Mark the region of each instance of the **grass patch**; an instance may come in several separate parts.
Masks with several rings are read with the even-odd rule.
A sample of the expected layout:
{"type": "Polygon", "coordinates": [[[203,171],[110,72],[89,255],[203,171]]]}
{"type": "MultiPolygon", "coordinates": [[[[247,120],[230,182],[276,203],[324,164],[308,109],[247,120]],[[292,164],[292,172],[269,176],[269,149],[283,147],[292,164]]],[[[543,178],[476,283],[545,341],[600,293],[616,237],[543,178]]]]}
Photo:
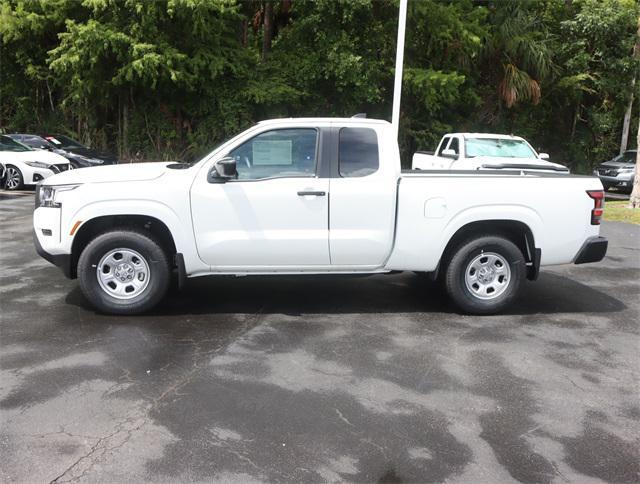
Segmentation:
{"type": "Polygon", "coordinates": [[[605,201],[604,220],[631,223],[640,225],[640,208],[632,209],[627,208],[630,201],[605,201]]]}

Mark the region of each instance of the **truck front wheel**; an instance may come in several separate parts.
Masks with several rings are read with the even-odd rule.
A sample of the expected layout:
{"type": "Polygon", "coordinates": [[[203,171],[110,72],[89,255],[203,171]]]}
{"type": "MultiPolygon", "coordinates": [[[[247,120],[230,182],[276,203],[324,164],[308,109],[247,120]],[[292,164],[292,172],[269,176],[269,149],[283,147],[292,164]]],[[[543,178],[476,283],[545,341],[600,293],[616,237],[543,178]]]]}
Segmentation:
{"type": "Polygon", "coordinates": [[[462,311],[472,314],[492,314],[500,311],[513,301],[525,276],[526,266],[523,254],[514,243],[503,237],[486,235],[469,240],[458,247],[451,258],[447,266],[445,276],[445,285],[448,294],[453,301],[462,311]]]}
{"type": "Polygon", "coordinates": [[[77,273],[81,290],[86,299],[102,312],[113,314],[137,314],[148,310],[155,306],[167,292],[170,280],[170,267],[167,255],[157,242],[144,233],[132,230],[114,230],[98,236],[91,241],[82,252],[78,261],[77,273]]]}

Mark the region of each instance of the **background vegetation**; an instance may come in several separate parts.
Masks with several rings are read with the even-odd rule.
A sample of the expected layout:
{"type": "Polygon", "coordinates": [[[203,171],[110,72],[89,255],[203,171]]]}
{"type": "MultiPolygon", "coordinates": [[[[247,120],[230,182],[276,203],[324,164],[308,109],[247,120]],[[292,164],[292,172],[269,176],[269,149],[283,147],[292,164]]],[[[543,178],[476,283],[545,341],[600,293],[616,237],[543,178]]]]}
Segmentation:
{"type": "MultiPolygon", "coordinates": [[[[8,132],[62,132],[99,148],[115,150],[123,159],[194,159],[230,135],[262,119],[283,116],[348,116],[364,111],[371,117],[390,119],[398,9],[397,0],[263,0],[259,1],[211,0],[0,0],[0,128],[8,132]]],[[[495,131],[522,135],[557,161],[583,172],[619,151],[623,119],[632,95],[639,63],[632,56],[640,8],[634,0],[449,0],[409,0],[400,144],[406,163],[415,149],[432,149],[445,131],[495,131]]],[[[638,122],[637,108],[633,108],[631,139],[638,122]]]]}

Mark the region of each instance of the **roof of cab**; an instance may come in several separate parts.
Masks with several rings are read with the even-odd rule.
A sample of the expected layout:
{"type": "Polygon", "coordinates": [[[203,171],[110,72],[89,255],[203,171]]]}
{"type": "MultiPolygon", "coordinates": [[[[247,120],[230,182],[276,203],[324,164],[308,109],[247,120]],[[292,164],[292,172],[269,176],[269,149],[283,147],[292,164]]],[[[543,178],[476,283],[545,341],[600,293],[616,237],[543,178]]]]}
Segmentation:
{"type": "Polygon", "coordinates": [[[467,138],[473,138],[496,139],[508,139],[521,140],[524,139],[518,136],[501,134],[487,133],[448,133],[444,136],[461,136],[467,138]]]}
{"type": "Polygon", "coordinates": [[[330,117],[311,117],[307,118],[277,118],[260,121],[258,124],[262,125],[266,124],[301,123],[322,123],[345,124],[374,124],[381,125],[379,124],[390,125],[388,121],[370,118],[354,117],[350,118],[330,117]]]}

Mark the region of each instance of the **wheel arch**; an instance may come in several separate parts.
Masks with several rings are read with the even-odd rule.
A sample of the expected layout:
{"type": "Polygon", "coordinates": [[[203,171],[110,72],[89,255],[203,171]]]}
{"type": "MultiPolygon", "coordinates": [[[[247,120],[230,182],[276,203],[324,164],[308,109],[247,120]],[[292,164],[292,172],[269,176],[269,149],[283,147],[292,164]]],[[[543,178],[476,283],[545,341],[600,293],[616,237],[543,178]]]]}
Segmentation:
{"type": "Polygon", "coordinates": [[[112,215],[98,216],[83,222],[74,236],[71,248],[70,275],[73,278],[77,277],[77,266],[80,255],[89,242],[99,235],[106,232],[117,229],[124,229],[135,230],[148,233],[156,240],[169,256],[170,260],[175,264],[174,258],[177,253],[177,247],[173,236],[167,224],[158,218],[150,215],[130,214],[118,214],[112,215]]]}
{"type": "Polygon", "coordinates": [[[436,271],[436,276],[441,271],[446,269],[446,265],[460,245],[474,236],[487,235],[501,236],[514,243],[521,251],[527,264],[527,279],[536,280],[539,271],[541,251],[536,246],[536,240],[533,231],[529,225],[519,220],[507,219],[491,219],[470,222],[458,228],[448,241],[445,246],[436,271]]]}

